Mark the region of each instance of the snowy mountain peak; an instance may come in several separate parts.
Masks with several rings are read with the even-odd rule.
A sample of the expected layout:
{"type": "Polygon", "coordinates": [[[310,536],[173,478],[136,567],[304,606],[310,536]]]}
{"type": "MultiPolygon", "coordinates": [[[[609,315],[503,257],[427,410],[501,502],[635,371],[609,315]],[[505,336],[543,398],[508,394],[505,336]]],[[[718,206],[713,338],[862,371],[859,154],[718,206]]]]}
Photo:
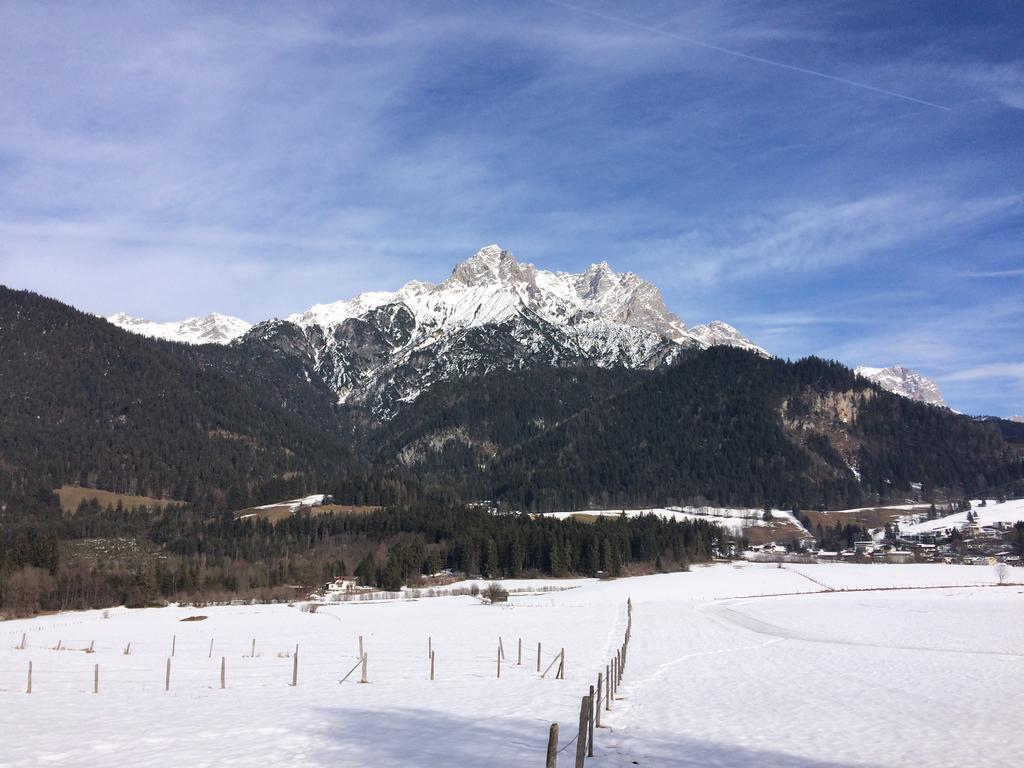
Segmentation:
{"type": "MultiPolygon", "coordinates": [[[[605,260],[599,263],[591,264],[582,274],[595,289],[603,283],[615,281],[619,277],[605,260]]],[[[631,273],[623,273],[622,278],[640,279],[631,273]]]]}
{"type": "Polygon", "coordinates": [[[344,401],[372,401],[381,415],[392,411],[395,403],[413,399],[434,381],[535,364],[617,366],[649,369],[674,359],[683,348],[723,343],[762,351],[731,328],[711,341],[691,334],[680,318],[667,309],[658,287],[630,272],[616,273],[607,262],[593,264],[581,273],[550,272],[518,259],[495,243],[482,248],[454,268],[449,278],[438,285],[414,281],[393,292],[368,292],[348,300],[314,306],[287,319],[302,328],[315,352],[309,364],[344,401]]]}
{"type": "Polygon", "coordinates": [[[125,330],[142,335],[166,340],[194,344],[226,344],[243,335],[251,328],[251,324],[239,318],[224,315],[215,312],[203,317],[189,317],[180,321],[156,322],[130,316],[125,313],[117,313],[105,319],[111,323],[125,330]]]}
{"type": "Polygon", "coordinates": [[[907,398],[939,406],[948,407],[937,385],[932,381],[912,370],[900,365],[895,365],[885,368],[878,368],[863,366],[855,368],[855,373],[872,381],[888,391],[907,398]]]}
{"type": "Polygon", "coordinates": [[[493,244],[480,249],[473,256],[454,267],[451,277],[442,285],[462,285],[468,287],[475,287],[493,284],[506,284],[510,282],[531,282],[536,270],[531,264],[520,264],[511,252],[493,244]]]}

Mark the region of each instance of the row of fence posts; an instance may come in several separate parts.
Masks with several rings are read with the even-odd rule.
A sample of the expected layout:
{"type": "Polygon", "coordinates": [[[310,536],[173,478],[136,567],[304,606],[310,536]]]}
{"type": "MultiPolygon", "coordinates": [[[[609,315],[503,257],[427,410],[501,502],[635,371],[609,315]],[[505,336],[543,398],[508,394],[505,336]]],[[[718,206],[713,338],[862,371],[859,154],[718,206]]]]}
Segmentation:
{"type": "MultiPolygon", "coordinates": [[[[363,637],[361,634],[358,638],[359,652],[357,664],[338,682],[343,684],[357,668],[362,667],[360,683],[368,683],[368,654],[364,651],[363,637]]],[[[557,663],[554,679],[565,679],[565,651],[564,646],[552,659],[548,666],[540,675],[543,680],[557,663]]],[[[170,691],[172,660],[176,652],[176,636],[172,636],[170,655],[166,660],[165,669],[165,691],[170,691]]],[[[433,647],[432,636],[428,636],[428,654],[430,673],[430,680],[434,680],[436,671],[436,652],[433,647]]],[[[292,668],[291,687],[297,687],[298,680],[299,647],[297,643],[292,657],[293,663],[292,668]]],[[[497,664],[496,675],[500,680],[502,663],[505,658],[503,640],[499,636],[497,650],[497,664]]],[[[226,689],[226,657],[222,656],[220,667],[220,689],[226,689]]],[[[519,637],[517,645],[517,667],[523,664],[523,640],[519,637]]],[[[537,648],[536,671],[540,674],[542,663],[542,644],[538,641],[537,648]]],[[[26,693],[32,693],[32,663],[30,660],[26,693]]],[[[98,693],[99,665],[96,663],[94,670],[94,693],[98,693]]],[[[252,638],[249,658],[256,658],[256,639],[252,638]]],[[[215,640],[211,637],[208,652],[208,658],[212,658],[215,640]]],[[[123,655],[130,655],[131,651],[130,641],[124,648],[123,655]]],[[[18,649],[23,651],[26,647],[26,640],[24,635],[18,649]]],[[[86,652],[90,653],[94,652],[94,644],[92,641],[86,652]]],[[[55,650],[63,650],[61,640],[55,650]]]]}
{"type": "MultiPolygon", "coordinates": [[[[564,646],[554,657],[546,669],[541,673],[542,660],[542,642],[537,643],[536,671],[541,674],[541,678],[545,678],[557,661],[558,665],[554,679],[564,679],[565,661],[565,655],[564,646]]],[[[496,677],[500,679],[502,663],[505,659],[505,653],[502,639],[499,635],[496,660],[496,677]]],[[[517,666],[522,666],[523,652],[523,642],[520,636],[517,643],[517,666]]]]}
{"type": "Polygon", "coordinates": [[[594,730],[601,727],[601,718],[602,704],[605,711],[610,711],[624,673],[632,625],[632,608],[631,599],[627,598],[627,624],[622,644],[605,668],[604,673],[598,672],[596,687],[591,684],[587,695],[582,697],[577,735],[559,750],[558,744],[559,738],[559,724],[554,722],[550,726],[546,757],[546,768],[557,768],[557,755],[567,749],[575,742],[576,746],[574,768],[583,768],[585,759],[594,755],[594,730]]]}
{"type": "MultiPolygon", "coordinates": [[[[362,667],[360,683],[368,683],[368,655],[363,649],[363,638],[359,635],[359,662],[338,682],[343,684],[357,668],[362,667]]],[[[171,657],[175,656],[176,644],[176,637],[172,637],[171,656],[166,659],[165,668],[165,691],[170,691],[172,662],[171,657]]],[[[298,681],[299,645],[297,643],[292,656],[292,666],[291,687],[297,687],[298,681]]],[[[226,689],[226,657],[222,656],[220,667],[220,689],[226,689]]],[[[27,678],[26,693],[31,694],[32,690],[33,662],[29,660],[27,678]]],[[[99,694],[99,663],[94,665],[93,684],[93,693],[99,694]]],[[[434,655],[431,649],[431,679],[434,679],[434,655]]],[[[22,651],[26,648],[24,635],[21,644],[15,648],[22,651]]],[[[253,638],[250,657],[255,657],[255,642],[253,638]]],[[[123,653],[127,656],[130,652],[131,642],[127,644],[123,653]]],[[[208,658],[212,658],[213,642],[211,637],[208,658]]],[[[89,648],[86,652],[90,653],[94,652],[94,643],[91,642],[89,648]]],[[[63,650],[60,641],[54,650],[63,650]]]]}

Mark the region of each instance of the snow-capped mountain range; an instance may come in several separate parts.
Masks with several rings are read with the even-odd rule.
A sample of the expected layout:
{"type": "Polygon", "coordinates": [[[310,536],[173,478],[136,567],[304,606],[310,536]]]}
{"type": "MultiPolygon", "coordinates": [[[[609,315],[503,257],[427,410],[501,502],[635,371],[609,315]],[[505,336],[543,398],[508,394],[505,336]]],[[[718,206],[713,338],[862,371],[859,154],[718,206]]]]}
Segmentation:
{"type": "MultiPolygon", "coordinates": [[[[134,333],[182,342],[262,345],[299,358],[309,374],[319,376],[336,394],[340,402],[366,403],[385,416],[435,382],[500,369],[515,369],[537,364],[615,366],[649,369],[673,361],[682,351],[726,344],[766,356],[770,354],[721,320],[690,328],[666,307],[658,287],[632,273],[615,273],[607,263],[594,264],[582,273],[550,272],[518,260],[508,251],[491,244],[456,266],[449,278],[437,285],[413,280],[394,292],[367,292],[347,300],[317,305],[283,319],[268,320],[253,326],[241,319],[217,314],[170,323],[156,323],[118,313],[107,320],[134,333]]],[[[857,372],[899,395],[945,405],[935,384],[903,367],[885,369],[857,368],[857,372]]]]}
{"type": "Polygon", "coordinates": [[[948,407],[946,402],[937,385],[932,381],[910,369],[897,365],[885,368],[876,368],[863,366],[855,368],[855,373],[876,383],[883,388],[901,396],[939,406],[948,407]]]}

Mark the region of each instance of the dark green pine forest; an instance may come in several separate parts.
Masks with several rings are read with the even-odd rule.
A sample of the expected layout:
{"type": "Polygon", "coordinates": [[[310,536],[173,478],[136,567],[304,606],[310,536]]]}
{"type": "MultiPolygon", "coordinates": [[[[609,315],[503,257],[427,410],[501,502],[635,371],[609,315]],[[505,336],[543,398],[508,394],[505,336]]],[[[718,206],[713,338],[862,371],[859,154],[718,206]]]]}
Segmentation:
{"type": "Polygon", "coordinates": [[[654,517],[561,522],[527,513],[688,503],[753,507],[837,508],[909,498],[957,498],[1021,485],[1024,436],[1010,421],[978,420],[890,395],[836,363],[812,358],[790,363],[724,347],[688,354],[676,364],[653,371],[537,367],[437,384],[382,424],[368,412],[338,405],[334,394],[295,355],[252,334],[232,346],[190,346],[141,338],[49,298],[0,288],[0,614],[118,604],[143,605],[167,599],[290,598],[289,585],[312,585],[345,573],[391,588],[445,568],[497,578],[529,574],[613,574],[688,567],[729,542],[724,531],[703,523],[676,523],[654,517]],[[235,510],[321,492],[362,513],[300,514],[279,521],[235,518],[235,510]],[[85,500],[70,512],[62,510],[54,490],[66,484],[175,501],[164,509],[107,506],[85,500]]]}

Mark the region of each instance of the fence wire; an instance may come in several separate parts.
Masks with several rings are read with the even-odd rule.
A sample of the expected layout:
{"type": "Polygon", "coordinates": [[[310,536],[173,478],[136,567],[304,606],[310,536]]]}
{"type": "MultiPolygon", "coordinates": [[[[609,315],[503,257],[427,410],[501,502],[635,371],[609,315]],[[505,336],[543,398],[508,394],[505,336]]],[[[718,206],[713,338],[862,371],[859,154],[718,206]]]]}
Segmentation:
{"type": "Polygon", "coordinates": [[[559,754],[567,749],[574,743],[578,740],[579,736],[578,732],[567,744],[559,749],[555,754],[559,754]]]}

